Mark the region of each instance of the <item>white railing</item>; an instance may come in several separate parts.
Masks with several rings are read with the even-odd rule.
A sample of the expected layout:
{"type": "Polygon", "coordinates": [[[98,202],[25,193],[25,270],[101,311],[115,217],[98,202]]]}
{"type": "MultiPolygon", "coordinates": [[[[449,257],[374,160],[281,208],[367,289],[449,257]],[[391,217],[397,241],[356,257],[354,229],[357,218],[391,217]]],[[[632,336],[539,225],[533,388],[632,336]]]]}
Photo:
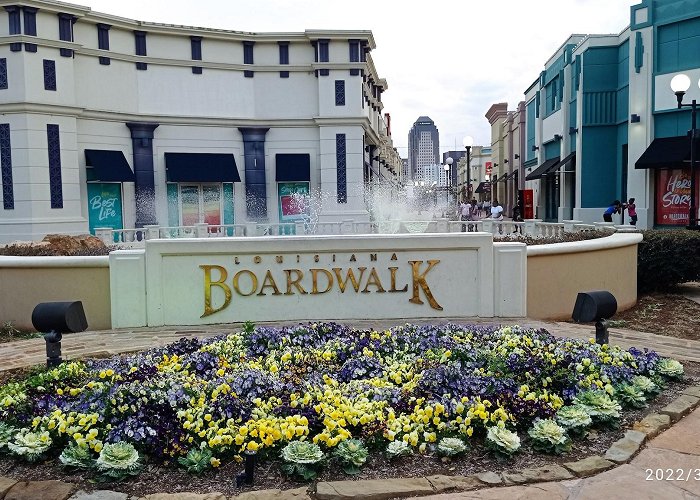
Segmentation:
{"type": "Polygon", "coordinates": [[[473,221],[456,221],[445,219],[425,221],[387,221],[357,222],[350,220],[335,222],[256,223],[221,225],[210,225],[203,223],[187,226],[164,227],[153,225],[138,229],[125,229],[97,228],[94,233],[107,245],[117,245],[125,247],[142,247],[148,239],[193,238],[254,237],[306,235],[382,234],[485,232],[495,235],[515,235],[519,234],[547,238],[562,237],[564,233],[591,230],[605,230],[623,232],[630,232],[638,230],[633,226],[616,226],[610,223],[585,224],[580,221],[569,220],[561,223],[546,222],[536,219],[530,219],[520,222],[486,218],[473,221]]]}

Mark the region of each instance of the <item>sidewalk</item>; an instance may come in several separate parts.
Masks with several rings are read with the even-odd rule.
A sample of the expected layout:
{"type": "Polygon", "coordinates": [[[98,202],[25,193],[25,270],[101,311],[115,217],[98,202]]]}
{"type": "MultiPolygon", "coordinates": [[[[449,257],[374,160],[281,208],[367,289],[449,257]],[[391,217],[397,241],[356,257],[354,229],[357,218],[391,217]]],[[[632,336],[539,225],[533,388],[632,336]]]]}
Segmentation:
{"type": "Polygon", "coordinates": [[[629,463],[588,478],[534,484],[527,486],[515,486],[484,489],[467,492],[427,496],[422,498],[429,500],[468,499],[481,500],[557,500],[561,499],[590,500],[608,499],[623,500],[686,500],[700,498],[700,439],[700,410],[696,410],[671,428],[649,442],[647,446],[629,463]]]}

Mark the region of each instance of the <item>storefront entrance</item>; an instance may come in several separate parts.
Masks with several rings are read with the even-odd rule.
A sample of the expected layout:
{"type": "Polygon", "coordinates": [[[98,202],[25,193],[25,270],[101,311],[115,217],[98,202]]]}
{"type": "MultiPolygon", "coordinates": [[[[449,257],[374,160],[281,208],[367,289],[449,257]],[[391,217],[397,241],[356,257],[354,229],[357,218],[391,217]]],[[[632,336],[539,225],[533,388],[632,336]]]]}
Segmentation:
{"type": "Polygon", "coordinates": [[[206,223],[212,225],[220,225],[222,220],[222,199],[221,184],[180,184],[180,190],[181,210],[180,221],[182,226],[189,226],[199,223],[206,223]]]}

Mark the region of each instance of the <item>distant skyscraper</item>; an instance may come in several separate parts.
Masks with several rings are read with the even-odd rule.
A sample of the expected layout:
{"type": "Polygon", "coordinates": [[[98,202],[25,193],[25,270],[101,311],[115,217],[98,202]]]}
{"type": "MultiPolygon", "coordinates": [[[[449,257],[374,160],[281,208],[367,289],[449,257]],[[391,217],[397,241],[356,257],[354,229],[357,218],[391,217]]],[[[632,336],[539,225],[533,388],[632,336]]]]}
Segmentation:
{"type": "Polygon", "coordinates": [[[409,132],[408,139],[408,156],[409,166],[411,173],[411,178],[415,180],[421,180],[424,176],[424,170],[428,165],[440,164],[439,149],[439,132],[432,119],[426,116],[422,116],[418,118],[409,132]]]}

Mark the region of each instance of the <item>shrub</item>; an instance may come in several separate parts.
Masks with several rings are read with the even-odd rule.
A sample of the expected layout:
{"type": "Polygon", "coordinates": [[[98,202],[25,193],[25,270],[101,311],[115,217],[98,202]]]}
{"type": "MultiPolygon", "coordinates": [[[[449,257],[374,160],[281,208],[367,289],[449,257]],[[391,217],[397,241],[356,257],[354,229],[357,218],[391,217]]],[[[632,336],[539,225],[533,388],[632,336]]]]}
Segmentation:
{"type": "Polygon", "coordinates": [[[700,279],[700,252],[696,249],[700,248],[700,232],[685,230],[647,230],[642,233],[644,238],[638,248],[638,290],[642,293],[667,290],[678,284],[700,279]]]}

